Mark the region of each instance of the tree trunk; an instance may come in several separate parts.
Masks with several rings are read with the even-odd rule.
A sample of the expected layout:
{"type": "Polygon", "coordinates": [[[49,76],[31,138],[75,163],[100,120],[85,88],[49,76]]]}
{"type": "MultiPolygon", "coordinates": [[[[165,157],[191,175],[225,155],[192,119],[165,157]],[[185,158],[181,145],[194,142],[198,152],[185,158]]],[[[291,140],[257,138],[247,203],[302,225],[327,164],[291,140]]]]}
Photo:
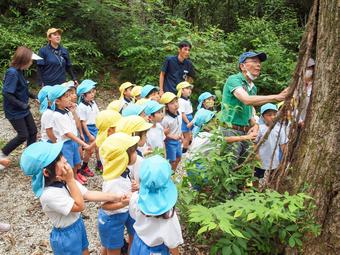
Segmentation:
{"type": "MultiPolygon", "coordinates": [[[[294,193],[301,190],[307,183],[307,192],[315,199],[316,205],[316,209],[315,214],[318,222],[321,226],[321,235],[315,238],[310,238],[304,243],[303,254],[340,254],[340,138],[340,88],[339,84],[340,64],[340,55],[339,32],[340,22],[339,17],[340,5],[340,1],[336,0],[315,0],[314,7],[316,7],[315,16],[310,18],[315,19],[313,47],[315,50],[316,59],[315,76],[313,87],[311,103],[308,111],[304,129],[300,134],[296,144],[291,148],[294,152],[292,156],[291,167],[288,173],[289,178],[285,178],[282,188],[294,193]]],[[[302,63],[300,54],[299,63],[302,63]]]]}

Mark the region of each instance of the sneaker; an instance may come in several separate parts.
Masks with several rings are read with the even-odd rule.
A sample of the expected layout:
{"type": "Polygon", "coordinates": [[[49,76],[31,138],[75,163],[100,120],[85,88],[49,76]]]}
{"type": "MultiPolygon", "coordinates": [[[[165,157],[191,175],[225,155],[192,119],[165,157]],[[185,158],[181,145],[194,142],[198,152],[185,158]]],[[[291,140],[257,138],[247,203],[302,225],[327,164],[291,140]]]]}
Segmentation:
{"type": "Polygon", "coordinates": [[[82,184],[86,183],[87,182],[87,178],[80,173],[82,172],[78,172],[77,175],[77,180],[81,180],[83,183],[82,184]]]}
{"type": "Polygon", "coordinates": [[[11,229],[11,225],[6,223],[0,222],[0,233],[7,232],[11,229]]]}
{"type": "Polygon", "coordinates": [[[1,150],[0,151],[0,170],[2,170],[9,166],[10,165],[10,161],[7,156],[3,154],[1,150]]]}
{"type": "Polygon", "coordinates": [[[81,174],[88,177],[93,177],[94,175],[93,171],[91,170],[90,169],[87,165],[84,169],[81,169],[81,174]]]}
{"type": "Polygon", "coordinates": [[[85,185],[85,184],[78,176],[78,175],[77,173],[76,179],[81,185],[85,185]]]}

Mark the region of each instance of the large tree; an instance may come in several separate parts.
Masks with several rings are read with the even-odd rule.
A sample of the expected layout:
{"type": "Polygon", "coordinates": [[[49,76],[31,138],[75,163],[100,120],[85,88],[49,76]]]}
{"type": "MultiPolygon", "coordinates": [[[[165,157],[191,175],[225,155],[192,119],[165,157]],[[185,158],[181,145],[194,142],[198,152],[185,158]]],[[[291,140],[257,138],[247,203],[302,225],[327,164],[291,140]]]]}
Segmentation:
{"type": "MultiPolygon", "coordinates": [[[[316,62],[315,75],[311,99],[304,128],[299,128],[293,122],[290,138],[289,149],[280,173],[270,181],[273,186],[281,190],[286,190],[295,193],[307,187],[307,191],[315,200],[316,205],[315,214],[317,221],[321,226],[321,234],[317,237],[309,237],[303,247],[304,254],[340,254],[340,133],[340,86],[339,82],[340,66],[340,54],[339,34],[340,22],[339,18],[340,0],[315,0],[309,18],[304,37],[301,43],[299,58],[291,87],[291,96],[294,91],[301,90],[303,84],[299,77],[303,76],[305,66],[309,57],[315,55],[316,62]]],[[[292,102],[288,98],[286,102],[292,102]]],[[[299,97],[294,99],[299,101],[299,97]]]]}

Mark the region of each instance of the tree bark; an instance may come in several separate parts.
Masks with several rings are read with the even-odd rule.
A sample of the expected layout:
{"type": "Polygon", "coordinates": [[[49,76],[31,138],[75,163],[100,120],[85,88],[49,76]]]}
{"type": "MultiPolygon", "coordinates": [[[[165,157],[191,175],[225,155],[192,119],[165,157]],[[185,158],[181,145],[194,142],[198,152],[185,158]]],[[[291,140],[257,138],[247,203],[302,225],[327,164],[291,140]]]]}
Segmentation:
{"type": "MultiPolygon", "coordinates": [[[[303,250],[303,254],[340,254],[340,138],[340,88],[339,84],[340,64],[340,55],[339,32],[340,22],[339,17],[340,5],[340,1],[336,0],[315,0],[314,4],[317,8],[316,15],[310,18],[316,19],[314,47],[316,54],[316,58],[315,77],[314,81],[311,101],[304,127],[294,147],[289,149],[294,150],[287,178],[286,177],[281,188],[288,189],[291,193],[295,193],[299,191],[307,185],[307,192],[315,199],[316,207],[315,214],[318,222],[321,226],[321,235],[315,238],[310,238],[304,243],[303,250]]],[[[302,63],[300,53],[300,59],[299,63],[302,63]]]]}

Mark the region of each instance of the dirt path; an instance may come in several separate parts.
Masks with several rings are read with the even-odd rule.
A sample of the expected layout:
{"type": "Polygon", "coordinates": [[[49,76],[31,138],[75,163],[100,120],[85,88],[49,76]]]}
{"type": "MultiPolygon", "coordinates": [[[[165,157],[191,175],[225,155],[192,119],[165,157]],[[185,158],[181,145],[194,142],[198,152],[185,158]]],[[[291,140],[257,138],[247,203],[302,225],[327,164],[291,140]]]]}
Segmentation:
{"type": "MultiPolygon", "coordinates": [[[[24,176],[19,167],[19,159],[25,145],[15,150],[11,156],[12,163],[10,167],[4,170],[0,171],[0,196],[1,200],[0,213],[0,221],[10,223],[12,227],[11,231],[0,235],[0,255],[35,255],[52,254],[49,242],[49,236],[52,226],[45,214],[42,212],[39,200],[35,198],[31,188],[31,178],[24,176]]],[[[87,229],[87,233],[90,245],[89,248],[91,255],[99,255],[100,243],[97,230],[97,221],[98,203],[87,203],[84,213],[85,223],[87,229]]],[[[9,122],[4,117],[3,112],[0,112],[0,135],[1,147],[3,146],[3,142],[7,141],[16,135],[16,134],[9,122]]],[[[107,104],[111,101],[114,93],[107,91],[99,91],[96,101],[100,109],[104,109],[107,104]]],[[[94,190],[101,190],[102,179],[100,175],[89,179],[87,187],[94,190]]],[[[202,254],[197,247],[193,247],[188,241],[181,248],[182,253],[188,255],[193,254],[197,255],[202,254]]],[[[36,105],[31,104],[31,110],[39,126],[40,115],[36,105]]],[[[93,162],[90,162],[90,166],[93,166],[93,162]]]]}

